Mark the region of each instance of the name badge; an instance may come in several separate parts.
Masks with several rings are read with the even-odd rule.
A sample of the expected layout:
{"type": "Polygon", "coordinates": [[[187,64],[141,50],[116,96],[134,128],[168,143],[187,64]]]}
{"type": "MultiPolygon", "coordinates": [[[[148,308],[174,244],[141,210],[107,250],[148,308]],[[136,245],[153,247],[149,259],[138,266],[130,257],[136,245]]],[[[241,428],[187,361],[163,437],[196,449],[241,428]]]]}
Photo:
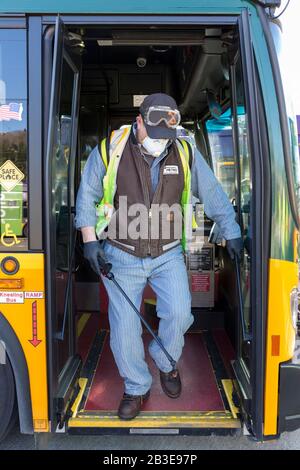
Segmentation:
{"type": "Polygon", "coordinates": [[[166,165],[163,171],[163,175],[179,174],[179,170],[177,165],[166,165]]]}

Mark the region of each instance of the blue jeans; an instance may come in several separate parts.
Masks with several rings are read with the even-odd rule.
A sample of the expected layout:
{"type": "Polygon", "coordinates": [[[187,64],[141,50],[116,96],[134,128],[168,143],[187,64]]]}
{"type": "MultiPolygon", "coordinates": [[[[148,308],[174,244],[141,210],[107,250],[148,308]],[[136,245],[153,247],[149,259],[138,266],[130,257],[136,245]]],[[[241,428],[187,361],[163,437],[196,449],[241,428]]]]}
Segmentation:
{"type": "MultiPolygon", "coordinates": [[[[138,309],[140,308],[144,288],[148,282],[156,294],[157,298],[157,314],[160,320],[158,334],[164,346],[175,361],[179,361],[184,343],[184,334],[194,321],[191,311],[191,299],[186,268],[181,245],[179,245],[156,258],[140,258],[126,252],[104,241],[103,247],[107,261],[112,263],[115,278],[138,309]]],[[[106,278],[102,276],[109,298],[110,345],[120,374],[124,381],[126,393],[133,395],[143,395],[151,388],[152,378],[145,360],[145,353],[142,338],[142,327],[140,319],[113,283],[106,278]]],[[[164,372],[168,372],[172,369],[170,363],[156,342],[152,340],[149,346],[149,352],[159,369],[164,372]]]]}

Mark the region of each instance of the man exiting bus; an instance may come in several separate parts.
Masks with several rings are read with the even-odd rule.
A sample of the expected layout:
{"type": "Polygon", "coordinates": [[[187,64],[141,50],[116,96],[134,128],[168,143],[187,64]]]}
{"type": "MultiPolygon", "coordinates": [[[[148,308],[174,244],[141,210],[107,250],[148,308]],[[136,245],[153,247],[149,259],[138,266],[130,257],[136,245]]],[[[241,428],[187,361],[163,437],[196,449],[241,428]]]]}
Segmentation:
{"type": "MultiPolygon", "coordinates": [[[[81,229],[84,245],[84,255],[95,272],[100,275],[99,257],[112,263],[114,276],[139,310],[145,285],[149,283],[157,297],[157,314],[160,320],[158,334],[165,348],[177,363],[181,355],[184,343],[184,335],[193,322],[191,311],[191,298],[183,252],[188,230],[187,214],[191,193],[203,203],[206,215],[217,223],[223,236],[227,241],[227,248],[231,257],[240,256],[242,245],[240,226],[236,223],[234,209],[216,178],[198,150],[182,139],[176,139],[176,128],[180,122],[180,114],[174,99],[166,94],[156,93],[146,97],[140,107],[140,113],[132,126],[125,126],[116,131],[92,151],[84,168],[76,204],[76,228],[81,229]],[[140,226],[138,231],[132,209],[136,206],[146,216],[139,219],[139,225],[144,225],[147,229],[144,234],[140,226]],[[172,208],[154,220],[154,209],[161,206],[172,208]],[[182,217],[180,219],[181,235],[176,234],[177,207],[182,217]],[[167,221],[172,230],[164,232],[164,225],[167,221]],[[97,239],[105,237],[105,241],[100,243],[97,239]]],[[[124,378],[125,391],[117,413],[121,419],[132,419],[139,413],[143,401],[149,397],[152,380],[145,358],[141,321],[113,283],[103,276],[109,299],[110,344],[120,375],[124,378]]],[[[149,346],[149,352],[160,372],[160,379],[163,391],[171,398],[178,398],[181,392],[181,382],[178,368],[174,370],[154,339],[149,346]]]]}

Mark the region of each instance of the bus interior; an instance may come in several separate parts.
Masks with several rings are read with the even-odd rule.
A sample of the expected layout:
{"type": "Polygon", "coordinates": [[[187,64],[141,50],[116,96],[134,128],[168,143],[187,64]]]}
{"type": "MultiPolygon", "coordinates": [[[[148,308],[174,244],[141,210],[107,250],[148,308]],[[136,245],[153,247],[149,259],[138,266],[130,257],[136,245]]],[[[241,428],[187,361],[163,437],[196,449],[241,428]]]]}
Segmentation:
{"type": "MultiPolygon", "coordinates": [[[[226,428],[236,431],[240,426],[239,397],[251,383],[251,341],[244,338],[242,329],[247,333],[251,320],[250,292],[251,242],[250,219],[251,165],[247,133],[247,117],[239,36],[235,25],[193,27],[155,26],[135,27],[134,26],[69,27],[64,37],[67,53],[62,60],[59,111],[60,130],[57,142],[58,150],[52,172],[56,227],[54,236],[55,252],[52,261],[54,265],[56,308],[56,329],[64,333],[57,341],[57,355],[56,360],[60,386],[56,398],[57,414],[63,423],[68,402],[68,430],[74,433],[88,429],[92,432],[106,432],[108,428],[125,429],[135,432],[165,428],[170,433],[180,429],[204,428],[226,428]],[[245,243],[240,269],[241,296],[238,295],[235,266],[221,241],[214,243],[213,221],[204,216],[205,243],[200,251],[195,250],[186,257],[192,300],[192,311],[195,321],[185,336],[185,346],[178,364],[183,384],[182,394],[176,401],[165,396],[159,383],[159,372],[148,355],[149,333],[144,330],[145,357],[153,377],[151,395],[137,418],[129,422],[118,420],[117,411],[123,392],[123,385],[109,346],[108,300],[104,287],[83,258],[81,234],[75,231],[69,221],[74,215],[75,200],[82,170],[91,150],[114,129],[126,124],[132,124],[138,114],[138,107],[144,96],[156,92],[168,93],[175,98],[181,113],[181,134],[193,141],[221,183],[236,211],[245,243]],[[72,396],[67,395],[65,384],[70,362],[74,355],[82,359],[79,384],[72,396]],[[74,145],[70,133],[76,110],[74,104],[75,84],[78,88],[78,134],[74,145]],[[81,80],[76,82],[70,57],[81,63],[81,80]],[[242,368],[249,382],[234,381],[242,368]],[[72,145],[76,146],[75,163],[71,163],[72,145]],[[68,168],[74,164],[74,172],[68,168]]],[[[155,295],[147,285],[140,309],[146,319],[156,331],[158,323],[155,307],[155,295]]]]}

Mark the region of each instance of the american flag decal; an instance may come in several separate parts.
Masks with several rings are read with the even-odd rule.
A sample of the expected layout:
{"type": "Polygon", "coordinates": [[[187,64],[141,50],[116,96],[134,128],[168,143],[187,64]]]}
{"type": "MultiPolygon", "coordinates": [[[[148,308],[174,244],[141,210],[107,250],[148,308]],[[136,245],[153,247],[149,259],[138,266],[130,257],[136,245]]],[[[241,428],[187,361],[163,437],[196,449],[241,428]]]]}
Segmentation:
{"type": "Polygon", "coordinates": [[[21,121],[22,119],[23,106],[22,103],[8,103],[10,104],[2,105],[0,107],[0,121],[5,121],[14,120],[21,121]]]}

